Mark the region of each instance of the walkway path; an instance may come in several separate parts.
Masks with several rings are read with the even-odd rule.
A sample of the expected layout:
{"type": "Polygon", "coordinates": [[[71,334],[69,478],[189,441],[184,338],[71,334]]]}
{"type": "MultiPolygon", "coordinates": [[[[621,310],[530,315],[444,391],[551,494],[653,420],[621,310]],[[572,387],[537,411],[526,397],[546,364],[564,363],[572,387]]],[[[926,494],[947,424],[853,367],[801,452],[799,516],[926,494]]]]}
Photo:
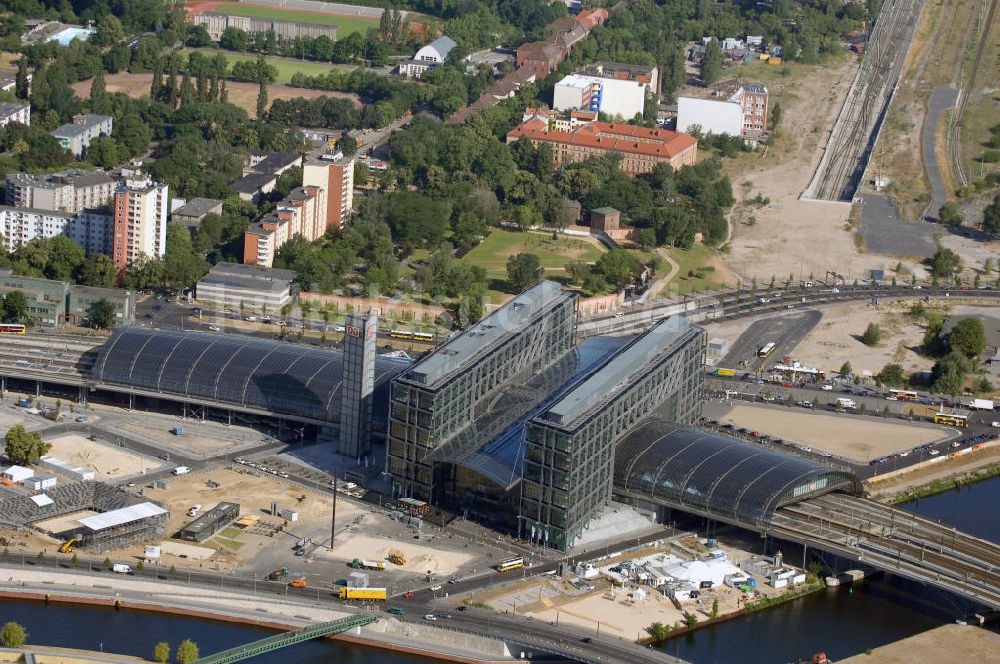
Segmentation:
{"type": "Polygon", "coordinates": [[[669,254],[666,248],[659,246],[656,250],[658,255],[670,266],[669,272],[665,275],[657,279],[643,295],[640,301],[644,303],[655,299],[659,294],[676,276],[679,271],[680,266],[669,254]]]}
{"type": "Polygon", "coordinates": [[[954,107],[959,97],[959,90],[946,87],[934,87],[928,103],[928,110],[922,132],[922,152],[925,169],[932,189],[932,199],[924,215],[925,219],[929,221],[937,221],[939,208],[948,201],[948,194],[943,181],[939,161],[935,150],[938,125],[942,112],[954,107]]]}

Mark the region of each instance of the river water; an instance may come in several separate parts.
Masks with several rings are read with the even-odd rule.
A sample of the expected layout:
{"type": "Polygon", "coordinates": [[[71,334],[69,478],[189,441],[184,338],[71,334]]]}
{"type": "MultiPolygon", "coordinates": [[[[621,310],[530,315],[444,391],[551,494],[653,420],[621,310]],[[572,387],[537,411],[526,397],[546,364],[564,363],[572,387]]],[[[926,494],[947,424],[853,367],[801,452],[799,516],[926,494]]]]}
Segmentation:
{"type": "MultiPolygon", "coordinates": [[[[779,664],[808,659],[821,650],[835,661],[952,621],[962,609],[961,603],[921,589],[898,578],[878,576],[849,588],[828,589],[772,609],[696,631],[663,644],[661,648],[696,664],[779,664]]],[[[23,602],[4,602],[0,604],[0,623],[13,619],[26,627],[33,643],[98,650],[149,657],[158,640],[176,644],[187,637],[198,643],[204,655],[267,636],[270,632],[251,627],[162,615],[88,607],[47,606],[23,602]]],[[[902,506],[916,513],[954,525],[967,532],[992,541],[1000,541],[1000,513],[992,507],[1000,503],[1000,477],[973,486],[924,499],[902,506]]],[[[386,664],[426,662],[430,660],[335,643],[314,641],[246,661],[305,664],[386,664]]]]}
{"type": "MultiPolygon", "coordinates": [[[[665,643],[661,648],[696,664],[722,664],[738,661],[742,664],[776,664],[806,660],[821,651],[836,661],[952,621],[966,608],[963,603],[941,593],[926,591],[905,580],[878,575],[850,588],[831,588],[799,599],[776,608],[696,631],[665,643]]],[[[993,541],[1000,541],[1000,513],[994,507],[1000,500],[1000,478],[994,478],[975,485],[912,502],[901,507],[925,517],[951,524],[971,534],[993,541]]]]}

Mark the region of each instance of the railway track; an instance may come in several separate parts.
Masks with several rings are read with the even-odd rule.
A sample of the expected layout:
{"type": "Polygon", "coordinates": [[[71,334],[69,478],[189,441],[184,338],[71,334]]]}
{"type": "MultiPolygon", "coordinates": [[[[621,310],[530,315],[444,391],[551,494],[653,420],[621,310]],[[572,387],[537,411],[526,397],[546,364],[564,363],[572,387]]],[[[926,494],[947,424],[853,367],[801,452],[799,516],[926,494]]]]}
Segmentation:
{"type": "Polygon", "coordinates": [[[834,549],[880,568],[895,572],[963,594],[994,607],[1000,607],[1000,545],[982,540],[935,522],[874,502],[838,494],[829,494],[780,508],[775,514],[771,524],[774,534],[788,534],[795,538],[825,542],[834,549]]]}
{"type": "Polygon", "coordinates": [[[860,185],[883,121],[898,83],[920,14],[922,4],[917,0],[890,0],[883,5],[870,36],[860,67],[829,138],[823,157],[812,180],[802,197],[834,201],[851,201],[860,185]]]}
{"type": "Polygon", "coordinates": [[[991,0],[990,5],[982,28],[974,61],[970,73],[969,84],[965,94],[962,94],[953,118],[954,132],[951,142],[951,157],[960,186],[967,186],[969,182],[961,157],[961,125],[970,98],[975,90],[975,82],[984,51],[987,44],[998,4],[998,0],[991,0]]]}

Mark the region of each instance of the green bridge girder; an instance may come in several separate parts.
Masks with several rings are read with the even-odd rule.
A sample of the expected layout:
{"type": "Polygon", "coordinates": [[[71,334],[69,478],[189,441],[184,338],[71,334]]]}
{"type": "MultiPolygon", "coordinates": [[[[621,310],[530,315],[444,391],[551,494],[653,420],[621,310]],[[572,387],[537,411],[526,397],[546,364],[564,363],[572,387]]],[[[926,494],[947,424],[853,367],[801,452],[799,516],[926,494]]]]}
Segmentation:
{"type": "Polygon", "coordinates": [[[229,664],[273,651],[302,642],[342,632],[353,628],[362,626],[376,621],[378,617],[369,615],[355,615],[333,621],[310,626],[272,636],[198,659],[193,664],[229,664]]]}

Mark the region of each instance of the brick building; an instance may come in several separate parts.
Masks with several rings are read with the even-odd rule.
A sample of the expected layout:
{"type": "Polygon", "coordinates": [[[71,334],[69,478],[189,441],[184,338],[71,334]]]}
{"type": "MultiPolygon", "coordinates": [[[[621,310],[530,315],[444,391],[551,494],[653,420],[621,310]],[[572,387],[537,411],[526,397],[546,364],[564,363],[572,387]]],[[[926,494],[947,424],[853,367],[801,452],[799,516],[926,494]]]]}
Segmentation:
{"type": "Polygon", "coordinates": [[[691,135],[663,129],[653,129],[631,125],[600,122],[590,122],[570,131],[550,130],[547,121],[534,115],[507,134],[507,143],[513,143],[523,136],[532,142],[536,148],[543,143],[552,144],[556,166],[562,166],[613,152],[622,154],[621,170],[630,175],[649,173],[658,163],[666,162],[676,169],[695,163],[697,158],[697,141],[691,135]]]}

